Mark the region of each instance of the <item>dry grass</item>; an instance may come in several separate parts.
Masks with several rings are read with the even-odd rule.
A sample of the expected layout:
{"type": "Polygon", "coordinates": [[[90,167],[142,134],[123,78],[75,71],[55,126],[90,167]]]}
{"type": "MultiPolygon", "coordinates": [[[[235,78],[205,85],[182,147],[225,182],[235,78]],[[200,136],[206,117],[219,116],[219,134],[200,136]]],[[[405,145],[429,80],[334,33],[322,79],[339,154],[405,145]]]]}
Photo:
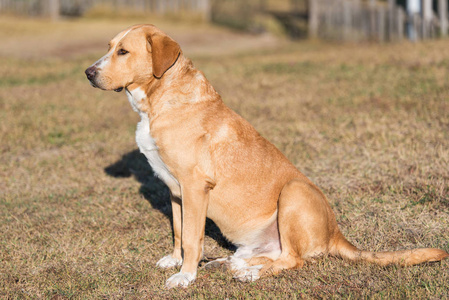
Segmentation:
{"type": "MultiPolygon", "coordinates": [[[[101,92],[90,87],[84,77],[83,70],[102,54],[106,41],[121,29],[137,21],[102,22],[91,20],[51,23],[6,18],[1,20],[0,80],[0,298],[20,299],[25,298],[138,298],[220,298],[388,298],[435,299],[448,298],[449,261],[405,268],[346,263],[340,259],[326,257],[308,263],[301,270],[293,270],[249,284],[236,282],[225,272],[200,270],[196,283],[188,289],[165,290],[162,283],[174,272],[155,269],[156,260],[171,250],[172,241],[166,188],[151,175],[151,170],[136,149],[134,131],[138,117],[130,108],[123,94],[101,92]]],[[[272,38],[243,36],[213,27],[163,23],[161,27],[182,40],[185,51],[205,73],[222,95],[225,102],[251,122],[266,137],[277,145],[303,172],[317,183],[328,196],[345,235],[360,248],[375,250],[389,250],[420,247],[437,247],[449,251],[449,41],[437,41],[420,44],[374,45],[341,45],[314,43],[288,44],[275,48],[272,38]]],[[[221,256],[231,253],[229,246],[211,223],[207,225],[206,256],[221,256]]]]}

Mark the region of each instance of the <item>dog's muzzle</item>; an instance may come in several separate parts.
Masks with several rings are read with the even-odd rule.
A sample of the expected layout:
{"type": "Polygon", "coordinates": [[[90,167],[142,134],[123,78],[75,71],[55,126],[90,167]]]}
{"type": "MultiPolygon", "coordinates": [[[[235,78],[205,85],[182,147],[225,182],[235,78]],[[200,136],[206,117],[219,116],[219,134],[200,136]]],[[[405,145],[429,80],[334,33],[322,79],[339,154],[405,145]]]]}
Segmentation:
{"type": "MultiPolygon", "coordinates": [[[[94,65],[85,70],[85,75],[86,73],[87,78],[92,86],[94,87],[98,87],[95,83],[95,77],[96,77],[98,73],[97,69],[98,68],[94,65]]],[[[123,87],[118,87],[120,88],[114,89],[114,91],[119,92],[123,90],[123,87]]]]}

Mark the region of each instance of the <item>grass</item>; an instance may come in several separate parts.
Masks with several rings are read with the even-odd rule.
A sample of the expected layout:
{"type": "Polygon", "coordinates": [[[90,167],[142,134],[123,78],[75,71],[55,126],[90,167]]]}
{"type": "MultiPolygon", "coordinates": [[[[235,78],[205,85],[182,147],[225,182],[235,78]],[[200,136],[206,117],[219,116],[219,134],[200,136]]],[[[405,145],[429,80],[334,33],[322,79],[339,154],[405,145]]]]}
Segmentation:
{"type": "MultiPolygon", "coordinates": [[[[56,25],[45,21],[2,18],[0,34],[3,40],[0,55],[0,298],[12,299],[161,298],[235,299],[336,298],[409,298],[413,299],[448,298],[449,261],[404,268],[348,263],[336,258],[326,257],[309,262],[302,268],[251,283],[236,282],[225,271],[206,271],[200,268],[197,281],[187,289],[165,290],[164,281],[176,271],[155,269],[155,261],[171,251],[172,241],[168,192],[162,183],[151,176],[151,170],[134,143],[134,130],[138,119],[122,93],[104,92],[90,88],[82,71],[103,54],[108,39],[122,29],[141,20],[97,21],[93,20],[63,21],[56,25]]],[[[449,72],[448,39],[417,44],[371,45],[367,44],[341,45],[312,42],[294,43],[241,35],[207,25],[173,24],[157,19],[157,24],[182,41],[183,48],[216,87],[227,104],[248,120],[266,137],[282,150],[293,163],[322,188],[331,203],[344,234],[358,247],[377,251],[424,247],[449,248],[449,72]]],[[[209,257],[229,255],[233,251],[212,223],[208,223],[204,254],[209,257]]]]}

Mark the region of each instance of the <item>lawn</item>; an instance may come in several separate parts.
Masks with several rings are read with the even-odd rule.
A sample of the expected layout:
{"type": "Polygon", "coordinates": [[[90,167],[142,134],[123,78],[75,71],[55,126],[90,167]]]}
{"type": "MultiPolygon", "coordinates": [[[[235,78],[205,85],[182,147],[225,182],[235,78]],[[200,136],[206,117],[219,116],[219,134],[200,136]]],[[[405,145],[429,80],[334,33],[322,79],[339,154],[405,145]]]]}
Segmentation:
{"type": "MultiPolygon", "coordinates": [[[[135,145],[134,132],[139,117],[130,107],[124,93],[104,92],[89,86],[83,70],[105,53],[109,39],[126,27],[143,20],[65,20],[55,24],[47,21],[2,17],[0,24],[0,188],[0,298],[86,299],[90,298],[125,299],[191,298],[208,299],[380,298],[447,299],[449,292],[449,260],[405,268],[349,263],[335,257],[325,257],[307,262],[302,269],[286,271],[275,277],[264,278],[252,283],[237,283],[227,271],[200,269],[195,283],[187,289],[164,289],[164,281],[176,271],[155,269],[155,263],[172,249],[170,207],[167,188],[156,178],[135,145]]],[[[311,42],[291,43],[276,37],[244,35],[211,26],[152,19],[143,21],[155,23],[179,41],[185,52],[206,75],[229,106],[253,124],[259,132],[278,147],[297,167],[317,184],[328,197],[344,235],[359,248],[378,251],[433,247],[449,251],[449,53],[449,40],[384,45],[311,42]]],[[[218,257],[232,254],[232,247],[210,221],[206,229],[205,257],[218,257]]]]}

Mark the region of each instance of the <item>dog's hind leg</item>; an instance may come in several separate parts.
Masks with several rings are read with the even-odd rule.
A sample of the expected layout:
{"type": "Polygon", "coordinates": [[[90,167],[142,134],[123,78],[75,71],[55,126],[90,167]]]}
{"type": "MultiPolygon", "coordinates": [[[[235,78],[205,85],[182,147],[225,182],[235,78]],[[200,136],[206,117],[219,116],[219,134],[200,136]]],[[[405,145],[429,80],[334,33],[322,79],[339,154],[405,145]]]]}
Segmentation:
{"type": "MultiPolygon", "coordinates": [[[[286,184],[281,193],[278,204],[278,224],[281,246],[281,255],[275,260],[264,264],[257,275],[260,277],[279,274],[283,269],[300,268],[304,265],[304,259],[328,252],[328,247],[330,238],[336,225],[335,217],[329,206],[325,197],[320,190],[306,180],[299,179],[295,179],[286,184]]],[[[263,258],[255,258],[251,260],[250,264],[263,262],[263,258]]]]}
{"type": "Polygon", "coordinates": [[[225,261],[225,265],[231,270],[235,278],[241,281],[254,281],[261,277],[280,273],[283,269],[300,268],[304,265],[304,260],[324,253],[328,253],[330,241],[338,227],[333,213],[325,197],[320,190],[305,178],[299,178],[290,181],[282,189],[278,202],[277,225],[280,243],[280,255],[270,255],[270,252],[253,253],[247,257],[236,255],[225,261]]]}
{"type": "Polygon", "coordinates": [[[289,251],[283,251],[281,255],[277,259],[273,260],[272,258],[265,256],[259,256],[250,258],[245,260],[246,264],[242,265],[242,267],[235,269],[231,269],[233,273],[235,279],[246,282],[249,281],[254,281],[262,277],[271,275],[275,275],[285,269],[295,268],[299,268],[303,266],[303,261],[300,257],[291,255],[289,251]]]}

